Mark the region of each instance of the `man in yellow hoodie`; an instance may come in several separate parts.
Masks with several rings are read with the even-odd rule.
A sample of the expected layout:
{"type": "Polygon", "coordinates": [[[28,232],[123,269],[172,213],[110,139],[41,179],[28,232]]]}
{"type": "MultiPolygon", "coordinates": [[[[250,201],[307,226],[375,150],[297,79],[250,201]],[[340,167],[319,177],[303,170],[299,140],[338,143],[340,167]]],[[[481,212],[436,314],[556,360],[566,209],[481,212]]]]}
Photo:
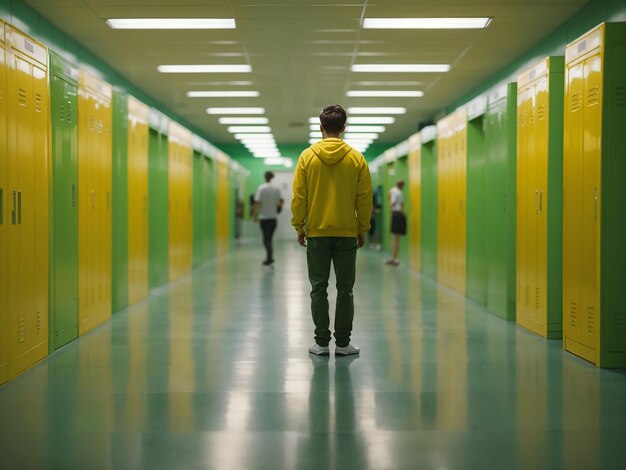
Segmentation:
{"type": "Polygon", "coordinates": [[[320,114],[321,131],[324,138],[301,153],[297,165],[293,181],[292,224],[297,232],[299,244],[307,247],[308,274],[312,286],[311,297],[311,307],[315,330],[315,343],[309,348],[309,352],[318,355],[329,355],[329,343],[331,339],[328,296],[327,292],[331,261],[335,269],[337,292],[334,332],[336,346],[335,355],[359,354],[360,350],[350,343],[354,313],[353,292],[357,248],[364,245],[364,234],[369,231],[372,208],[372,187],[369,169],[364,156],[341,140],[347,118],[345,110],[340,105],[328,105],[320,114]]]}

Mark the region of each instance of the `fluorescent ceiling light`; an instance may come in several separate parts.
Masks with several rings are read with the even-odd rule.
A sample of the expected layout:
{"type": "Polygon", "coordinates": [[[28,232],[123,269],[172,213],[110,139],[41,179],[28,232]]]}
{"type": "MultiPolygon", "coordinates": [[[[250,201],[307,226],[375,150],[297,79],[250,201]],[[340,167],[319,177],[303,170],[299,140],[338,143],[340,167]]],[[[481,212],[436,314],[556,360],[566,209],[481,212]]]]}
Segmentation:
{"type": "Polygon", "coordinates": [[[222,117],[217,120],[221,124],[227,125],[244,124],[248,125],[253,124],[258,124],[262,125],[264,124],[268,124],[269,120],[265,117],[222,117]]]}
{"type": "Polygon", "coordinates": [[[212,107],[207,109],[207,114],[214,115],[251,115],[265,114],[265,109],[261,107],[212,107]]]}
{"type": "Polygon", "coordinates": [[[424,84],[424,82],[418,81],[359,81],[354,83],[355,85],[364,86],[419,86],[424,84]]]}
{"type": "MultiPolygon", "coordinates": [[[[390,116],[369,116],[365,117],[347,117],[347,124],[391,124],[395,123],[395,118],[390,116]]],[[[315,124],[320,125],[319,118],[317,117],[312,117],[308,119],[311,125],[315,124]]]]}
{"type": "Polygon", "coordinates": [[[254,157],[259,158],[272,158],[279,157],[281,156],[280,152],[276,151],[277,152],[254,152],[252,153],[254,157]]]}
{"type": "Polygon", "coordinates": [[[382,133],[386,130],[385,126],[381,126],[363,125],[364,126],[347,125],[345,131],[347,133],[382,133]]]}
{"type": "Polygon", "coordinates": [[[450,70],[450,65],[446,64],[353,64],[351,70],[354,72],[412,72],[416,73],[425,72],[446,72],[450,70]]]}
{"type": "Polygon", "coordinates": [[[246,141],[250,142],[257,141],[274,141],[274,136],[270,133],[248,134],[244,133],[234,134],[235,138],[242,141],[246,141]]]}
{"type": "Polygon", "coordinates": [[[234,134],[239,133],[270,133],[272,129],[268,126],[228,126],[227,131],[234,134]]]}
{"type": "Polygon", "coordinates": [[[274,150],[278,150],[276,144],[271,143],[273,144],[265,145],[248,145],[244,144],[246,148],[247,148],[252,151],[259,151],[263,150],[265,151],[274,150]]]}
{"type": "Polygon", "coordinates": [[[378,133],[345,133],[343,137],[344,139],[349,140],[363,138],[376,139],[380,136],[379,135],[378,133]]]}
{"type": "Polygon", "coordinates": [[[423,91],[393,90],[351,90],[347,92],[347,97],[423,97],[423,91]]]}
{"type": "Polygon", "coordinates": [[[310,139],[309,140],[309,144],[313,144],[319,142],[320,139],[312,138],[310,139]]]}
{"type": "Polygon", "coordinates": [[[377,116],[371,117],[347,117],[347,124],[391,124],[395,123],[395,118],[388,116],[377,116]]]}
{"type": "Polygon", "coordinates": [[[191,98],[222,97],[259,97],[259,91],[188,91],[187,96],[191,98]]]}
{"type": "Polygon", "coordinates": [[[236,29],[235,19],[231,18],[118,18],[116,19],[107,19],[106,24],[113,29],[236,29]]]}
{"type": "Polygon", "coordinates": [[[268,165],[284,165],[284,159],[282,158],[277,158],[273,157],[275,158],[268,158],[264,160],[264,163],[268,165]]]}
{"type": "Polygon", "coordinates": [[[349,137],[351,138],[343,139],[345,140],[355,144],[370,144],[375,140],[371,138],[365,139],[364,139],[353,137],[349,137]]]}
{"type": "Polygon", "coordinates": [[[492,19],[487,17],[469,18],[451,18],[365,18],[363,22],[363,28],[368,29],[482,29],[488,26],[492,19]]]}
{"type": "Polygon", "coordinates": [[[348,114],[402,114],[406,114],[406,108],[402,107],[349,107],[348,110],[348,114]]]}
{"type": "Polygon", "coordinates": [[[252,69],[250,65],[242,64],[224,64],[220,65],[216,64],[205,64],[207,65],[198,64],[196,65],[158,65],[157,70],[162,73],[250,73],[252,69]]]}
{"type": "MultiPolygon", "coordinates": [[[[220,81],[205,80],[199,81],[186,82],[185,85],[190,86],[245,86],[249,86],[253,85],[254,81],[220,81]]],[[[417,83],[416,85],[421,85],[421,83],[417,83]]]]}
{"type": "Polygon", "coordinates": [[[323,137],[322,133],[318,131],[319,132],[310,132],[309,136],[310,138],[314,138],[323,139],[323,137]]]}

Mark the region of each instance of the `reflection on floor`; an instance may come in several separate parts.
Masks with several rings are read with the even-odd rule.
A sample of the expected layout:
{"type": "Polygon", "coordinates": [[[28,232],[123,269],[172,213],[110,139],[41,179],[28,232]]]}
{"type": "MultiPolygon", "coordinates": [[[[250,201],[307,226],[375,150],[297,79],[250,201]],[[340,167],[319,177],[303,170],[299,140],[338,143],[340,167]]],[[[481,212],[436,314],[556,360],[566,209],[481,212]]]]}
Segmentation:
{"type": "Polygon", "coordinates": [[[293,243],[278,245],[275,271],[263,271],[260,245],[248,245],[203,267],[176,284],[154,291],[148,301],[115,315],[111,322],[54,354],[49,359],[0,390],[0,468],[291,469],[372,469],[619,468],[626,439],[626,373],[601,370],[561,350],[559,341],[548,342],[494,316],[403,266],[384,267],[381,254],[364,249],[359,253],[354,342],[363,349],[360,357],[311,357],[306,350],[312,340],[304,250],[293,243]]]}

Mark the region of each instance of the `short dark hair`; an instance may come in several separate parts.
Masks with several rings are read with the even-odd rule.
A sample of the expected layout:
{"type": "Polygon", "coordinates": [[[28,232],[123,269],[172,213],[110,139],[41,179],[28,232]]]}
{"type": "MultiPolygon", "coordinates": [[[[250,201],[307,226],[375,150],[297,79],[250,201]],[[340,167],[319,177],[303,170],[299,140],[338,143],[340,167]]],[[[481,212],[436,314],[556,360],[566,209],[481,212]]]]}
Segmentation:
{"type": "Polygon", "coordinates": [[[265,176],[266,181],[270,182],[269,181],[274,178],[274,173],[270,171],[266,171],[264,176],[265,176]]]}
{"type": "Polygon", "coordinates": [[[332,104],[325,107],[320,114],[319,118],[322,126],[327,132],[335,134],[340,132],[344,128],[347,118],[346,112],[340,105],[332,104]]]}

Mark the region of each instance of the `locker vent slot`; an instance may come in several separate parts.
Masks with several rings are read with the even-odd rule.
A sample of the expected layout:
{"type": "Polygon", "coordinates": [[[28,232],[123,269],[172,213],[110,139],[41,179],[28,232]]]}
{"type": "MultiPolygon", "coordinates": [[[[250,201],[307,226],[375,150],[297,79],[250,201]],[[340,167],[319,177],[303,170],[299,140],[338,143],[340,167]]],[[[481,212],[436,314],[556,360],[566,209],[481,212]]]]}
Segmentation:
{"type": "Polygon", "coordinates": [[[526,286],[525,291],[525,305],[530,305],[530,287],[528,286],[526,286]]]}
{"type": "Polygon", "coordinates": [[[540,307],[541,301],[540,303],[541,296],[541,292],[539,287],[536,287],[535,298],[535,306],[538,310],[540,307]]]}
{"type": "Polygon", "coordinates": [[[18,326],[18,343],[24,343],[26,338],[26,320],[25,316],[21,316],[19,317],[18,326]]]}
{"type": "Polygon", "coordinates": [[[577,304],[572,302],[571,304],[570,311],[570,324],[573,328],[577,326],[577,304]]]}
{"type": "Polygon", "coordinates": [[[546,106],[543,104],[537,108],[537,120],[540,121],[545,119],[546,110],[546,106]]]}
{"type": "Polygon", "coordinates": [[[597,86],[590,88],[587,92],[587,106],[593,106],[598,104],[599,102],[599,86],[597,86]]]}
{"type": "Polygon", "coordinates": [[[37,312],[36,317],[36,333],[38,336],[41,332],[41,312],[37,312]]]}
{"type": "Polygon", "coordinates": [[[18,97],[18,102],[19,106],[21,106],[25,107],[27,104],[26,98],[27,98],[26,90],[19,88],[18,97]]]}
{"type": "Polygon", "coordinates": [[[588,305],[587,310],[587,333],[589,334],[593,334],[595,329],[595,311],[594,307],[588,305]]]}
{"type": "Polygon", "coordinates": [[[35,96],[35,111],[38,112],[42,112],[42,96],[40,93],[36,93],[35,96]]]}
{"type": "Polygon", "coordinates": [[[571,112],[576,112],[580,110],[581,108],[581,93],[579,92],[577,93],[573,93],[570,97],[570,106],[571,112]]]}
{"type": "Polygon", "coordinates": [[[626,86],[619,86],[621,87],[616,87],[615,98],[615,100],[616,106],[621,107],[626,107],[626,86]]]}
{"type": "Polygon", "coordinates": [[[621,335],[622,335],[626,334],[626,313],[616,313],[614,317],[613,328],[615,332],[621,335]]]}
{"type": "Polygon", "coordinates": [[[535,109],[534,105],[531,109],[531,111],[529,117],[529,123],[530,125],[534,124],[535,120],[536,107],[535,109]]]}
{"type": "Polygon", "coordinates": [[[60,119],[61,121],[65,121],[65,110],[63,105],[61,105],[60,108],[60,119]]]}

